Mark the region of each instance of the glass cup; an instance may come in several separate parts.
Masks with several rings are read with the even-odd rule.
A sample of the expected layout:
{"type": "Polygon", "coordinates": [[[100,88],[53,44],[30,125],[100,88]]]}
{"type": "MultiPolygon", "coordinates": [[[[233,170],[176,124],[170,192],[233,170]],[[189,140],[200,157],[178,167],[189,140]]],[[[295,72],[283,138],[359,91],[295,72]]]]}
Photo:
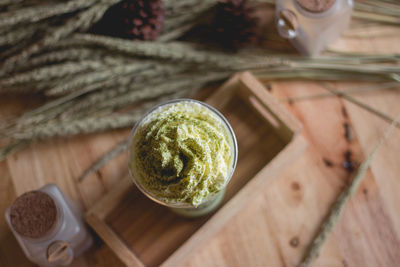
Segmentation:
{"type": "Polygon", "coordinates": [[[128,160],[129,172],[133,181],[142,193],[152,200],[162,205],[166,206],[175,213],[183,217],[192,218],[203,216],[213,212],[222,202],[225,192],[226,187],[230,180],[234,172],[237,161],[238,150],[236,138],[232,128],[226,118],[216,109],[200,101],[189,99],[176,99],[174,100],[164,102],[155,106],[151,109],[136,123],[131,132],[129,140],[128,151],[128,160]],[[219,118],[221,123],[225,126],[231,140],[233,157],[231,163],[224,187],[222,190],[215,194],[210,196],[198,206],[195,207],[188,203],[183,202],[173,203],[167,203],[153,195],[153,194],[142,185],[133,165],[132,148],[133,141],[138,129],[142,124],[144,120],[153,114],[153,112],[162,107],[178,103],[181,102],[190,102],[199,104],[206,108],[213,113],[219,118]]]}

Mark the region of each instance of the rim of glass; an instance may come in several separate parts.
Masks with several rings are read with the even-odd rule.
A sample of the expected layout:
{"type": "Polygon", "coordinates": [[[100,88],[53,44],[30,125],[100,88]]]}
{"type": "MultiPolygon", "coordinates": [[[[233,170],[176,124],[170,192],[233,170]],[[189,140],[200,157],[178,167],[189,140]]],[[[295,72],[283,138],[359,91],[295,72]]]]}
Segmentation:
{"type": "MultiPolygon", "coordinates": [[[[141,185],[138,178],[133,174],[130,166],[131,164],[131,149],[134,135],[141,124],[149,115],[159,108],[163,106],[169,105],[180,102],[194,102],[199,104],[209,109],[221,119],[224,123],[227,128],[232,140],[233,152],[233,158],[230,171],[224,187],[225,189],[229,182],[232,177],[235,170],[237,164],[238,154],[238,149],[237,140],[234,132],[230,124],[226,118],[215,108],[201,101],[193,99],[185,98],[179,98],[177,99],[165,101],[156,105],[148,110],[135,124],[132,129],[129,137],[128,148],[128,170],[131,177],[134,183],[139,190],[145,195],[149,198],[157,203],[168,207],[179,208],[194,208],[194,206],[188,203],[176,202],[178,203],[167,203],[159,199],[153,195],[141,185]]],[[[213,199],[219,192],[212,195],[204,202],[199,205],[201,205],[213,199]]]]}

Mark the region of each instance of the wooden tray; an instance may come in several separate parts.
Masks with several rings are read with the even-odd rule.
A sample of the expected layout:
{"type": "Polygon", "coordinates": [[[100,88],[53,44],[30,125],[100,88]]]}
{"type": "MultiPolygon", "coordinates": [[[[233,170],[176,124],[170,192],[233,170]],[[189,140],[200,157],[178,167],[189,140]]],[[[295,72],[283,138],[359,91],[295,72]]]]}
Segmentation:
{"type": "Polygon", "coordinates": [[[298,157],[307,145],[304,140],[299,134],[301,126],[268,92],[259,81],[254,78],[249,72],[235,75],[210,97],[206,101],[224,114],[230,123],[237,137],[239,150],[239,155],[236,170],[228,186],[224,202],[215,213],[199,219],[184,219],[171,212],[166,208],[148,199],[134,187],[128,177],[124,179],[108,194],[86,213],[86,220],[104,241],[127,266],[175,266],[185,260],[196,248],[213,235],[247,204],[250,198],[254,196],[267,185],[272,178],[277,177],[280,171],[298,157]]]}

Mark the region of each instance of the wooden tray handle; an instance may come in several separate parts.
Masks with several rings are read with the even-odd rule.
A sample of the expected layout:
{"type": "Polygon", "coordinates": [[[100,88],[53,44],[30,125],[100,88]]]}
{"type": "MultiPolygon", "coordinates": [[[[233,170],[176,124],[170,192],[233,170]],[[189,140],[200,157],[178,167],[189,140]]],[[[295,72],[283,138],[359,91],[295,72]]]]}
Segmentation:
{"type": "Polygon", "coordinates": [[[262,116],[265,120],[269,122],[273,129],[278,132],[280,137],[282,137],[286,143],[301,131],[301,126],[293,117],[289,112],[282,108],[277,100],[273,98],[261,82],[256,79],[250,72],[244,72],[239,75],[239,93],[244,100],[262,116]]]}

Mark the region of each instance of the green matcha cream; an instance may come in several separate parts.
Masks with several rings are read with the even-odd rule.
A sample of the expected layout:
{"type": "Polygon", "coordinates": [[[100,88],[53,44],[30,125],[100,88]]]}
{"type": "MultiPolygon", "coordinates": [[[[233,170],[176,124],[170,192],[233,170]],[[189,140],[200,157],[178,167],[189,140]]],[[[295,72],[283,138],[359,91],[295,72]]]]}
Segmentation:
{"type": "Polygon", "coordinates": [[[129,168],[134,181],[141,191],[158,203],[171,207],[174,211],[183,215],[190,212],[194,216],[206,214],[217,207],[222,198],[224,190],[233,172],[237,157],[237,146],[234,134],[229,124],[221,114],[211,107],[199,101],[184,99],[180,99],[164,103],[154,108],[139,121],[133,130],[131,135],[129,168]]]}

